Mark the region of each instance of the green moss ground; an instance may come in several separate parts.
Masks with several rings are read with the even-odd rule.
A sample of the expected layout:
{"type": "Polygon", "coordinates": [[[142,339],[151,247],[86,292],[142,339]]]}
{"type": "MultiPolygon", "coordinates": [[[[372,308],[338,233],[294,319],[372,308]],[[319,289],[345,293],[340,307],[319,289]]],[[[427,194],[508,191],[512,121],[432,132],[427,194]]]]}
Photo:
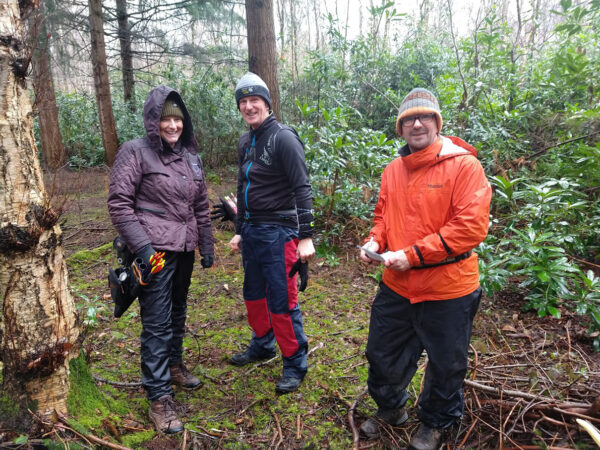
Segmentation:
{"type": "MultiPolygon", "coordinates": [[[[81,359],[72,362],[69,416],[75,425],[104,439],[131,448],[181,448],[184,438],[188,448],[254,449],[259,448],[318,448],[347,449],[353,447],[353,438],[347,416],[350,405],[356,401],[355,422],[359,424],[375,411],[375,405],[368,395],[360,397],[366,386],[368,367],[364,354],[368,331],[370,305],[376,292],[381,269],[361,264],[352,250],[348,255],[319,258],[311,264],[309,288],[299,296],[310,350],[308,374],[299,391],[285,396],[275,396],[274,385],[281,374],[281,359],[241,368],[228,364],[229,356],[245,348],[251,335],[241,294],[243,273],[239,254],[231,254],[226,245],[232,234],[231,226],[219,222],[215,231],[216,267],[204,271],[197,260],[188,297],[187,333],[184,343],[185,360],[190,370],[205,382],[195,391],[175,390],[175,399],[179,403],[187,432],[172,437],[155,433],[148,417],[148,402],[140,385],[139,338],[141,327],[137,302],[118,320],[114,319],[106,279],[108,267],[117,265],[110,245],[115,232],[109,231],[91,241],[73,243],[68,261],[70,281],[80,313],[85,316],[92,305],[96,320],[88,325],[84,348],[87,364],[81,359]]],[[[533,342],[523,338],[532,330],[540,332],[540,342],[554,342],[557,351],[539,353],[537,379],[544,379],[550,366],[574,379],[555,384],[584,390],[598,385],[597,366],[577,359],[585,353],[569,353],[569,365],[563,369],[558,346],[571,348],[571,337],[563,333],[570,325],[547,319],[541,327],[537,318],[523,316],[513,302],[488,299],[477,315],[472,343],[481,358],[485,355],[497,365],[496,357],[510,366],[521,362],[515,355],[527,355],[533,342]],[[516,327],[523,330],[520,334],[510,335],[516,327]]],[[[421,364],[409,387],[409,423],[375,441],[360,441],[361,448],[403,448],[417,425],[414,402],[421,388],[424,368],[421,364]]],[[[479,420],[472,437],[483,438],[491,433],[479,420]]],[[[466,411],[462,437],[474,419],[466,411]]],[[[522,379],[531,379],[530,366],[523,363],[522,379]]],[[[473,394],[467,391],[468,399],[473,405],[473,394]]],[[[560,442],[566,446],[572,441],[564,439],[560,442]]],[[[586,440],[580,433],[575,439],[586,440]]],[[[532,435],[531,442],[537,442],[537,437],[532,435]]]]}
{"type": "MultiPolygon", "coordinates": [[[[308,290],[299,295],[310,350],[308,374],[299,392],[282,396],[275,395],[274,384],[281,375],[281,358],[256,366],[238,368],[228,364],[228,358],[245,347],[251,335],[247,322],[241,291],[243,276],[239,254],[232,254],[224,247],[232,235],[230,231],[216,230],[216,266],[205,271],[196,263],[188,300],[188,331],[184,342],[185,360],[189,368],[205,382],[195,391],[175,390],[175,399],[182,404],[186,426],[195,440],[209,447],[238,448],[269,447],[279,421],[283,436],[282,447],[348,448],[352,446],[352,436],[347,420],[348,407],[366,386],[367,368],[364,351],[368,329],[369,304],[377,288],[376,281],[360,266],[358,278],[348,278],[346,271],[352,268],[338,266],[332,269],[312,263],[308,290]]],[[[91,328],[85,344],[90,372],[85,370],[79,359],[73,362],[71,378],[74,386],[69,401],[70,415],[80,424],[109,439],[107,419],[119,429],[123,445],[137,448],[162,437],[153,431],[147,415],[148,403],[141,387],[125,387],[93,380],[92,375],[117,383],[139,383],[139,334],[141,329],[137,303],[120,319],[111,318],[112,306],[106,287],[105,274],[96,270],[116,263],[109,243],[94,249],[77,252],[67,260],[77,303],[85,303],[85,298],[98,300],[98,323],[91,328]]],[[[363,417],[374,411],[374,405],[367,397],[360,405],[358,416],[363,417]]],[[[173,439],[182,440],[182,434],[173,439]]]]}

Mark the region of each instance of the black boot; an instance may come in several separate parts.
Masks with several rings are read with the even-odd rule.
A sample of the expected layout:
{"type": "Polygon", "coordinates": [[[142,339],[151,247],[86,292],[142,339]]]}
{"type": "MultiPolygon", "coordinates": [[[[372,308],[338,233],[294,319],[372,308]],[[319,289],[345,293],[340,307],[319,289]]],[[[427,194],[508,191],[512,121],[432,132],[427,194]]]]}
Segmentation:
{"type": "Polygon", "coordinates": [[[443,429],[433,428],[421,423],[416,433],[411,437],[409,448],[415,450],[438,450],[441,444],[443,432],[443,429]]]}
{"type": "Polygon", "coordinates": [[[288,377],[284,377],[278,381],[276,385],[275,389],[277,393],[282,394],[290,393],[295,391],[299,388],[302,381],[301,378],[288,377]]]}
{"type": "Polygon", "coordinates": [[[233,355],[230,360],[231,364],[238,366],[243,366],[253,362],[256,362],[272,358],[276,355],[275,351],[260,355],[258,355],[253,352],[252,353],[249,348],[242,352],[233,355]]]}
{"type": "Polygon", "coordinates": [[[372,417],[367,420],[360,426],[360,430],[370,439],[377,439],[380,435],[380,422],[386,423],[392,426],[399,426],[406,422],[408,418],[408,413],[403,407],[398,409],[388,410],[383,410],[379,409],[374,417],[372,417]]]}

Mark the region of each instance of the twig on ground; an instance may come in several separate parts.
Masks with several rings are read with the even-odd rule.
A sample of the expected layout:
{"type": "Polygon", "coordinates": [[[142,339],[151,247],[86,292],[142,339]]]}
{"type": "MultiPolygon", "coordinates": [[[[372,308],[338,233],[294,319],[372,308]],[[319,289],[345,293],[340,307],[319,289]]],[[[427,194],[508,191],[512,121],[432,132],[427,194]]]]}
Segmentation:
{"type": "Polygon", "coordinates": [[[324,347],[324,343],[322,342],[321,342],[314,347],[308,351],[307,356],[307,357],[311,355],[314,352],[319,349],[324,347]]]}
{"type": "MultiPolygon", "coordinates": [[[[474,381],[465,379],[464,382],[466,385],[485,392],[494,393],[501,395],[505,395],[513,397],[518,397],[530,400],[534,400],[541,401],[556,405],[557,401],[554,399],[524,392],[513,390],[504,390],[500,388],[484,385],[474,381]]],[[[571,408],[579,407],[582,408],[588,408],[592,405],[581,403],[564,403],[559,405],[562,407],[571,408]]]]}
{"type": "Polygon", "coordinates": [[[186,431],[187,430],[193,433],[207,437],[211,439],[215,439],[224,437],[225,435],[214,432],[210,432],[202,427],[198,425],[194,425],[197,427],[201,429],[201,431],[195,430],[192,428],[186,427],[186,431]]]}
{"type": "Polygon", "coordinates": [[[360,326],[358,327],[345,330],[339,331],[323,334],[319,334],[320,337],[333,336],[344,334],[346,334],[353,331],[359,331],[363,329],[364,327],[365,326],[360,326]]]}
{"type": "Polygon", "coordinates": [[[183,435],[181,447],[182,450],[184,450],[186,449],[188,434],[188,430],[184,430],[183,435]]]}
{"type": "Polygon", "coordinates": [[[299,440],[301,439],[301,418],[300,414],[297,414],[296,423],[296,439],[299,440]]]}
{"type": "Polygon", "coordinates": [[[269,448],[273,448],[275,447],[275,443],[278,436],[278,431],[276,430],[274,430],[273,438],[272,439],[269,448]]]}
{"type": "Polygon", "coordinates": [[[241,415],[245,413],[245,412],[256,404],[261,402],[265,399],[257,399],[253,401],[248,405],[237,413],[236,415],[241,415]]]}
{"type": "Polygon", "coordinates": [[[277,413],[273,413],[273,415],[275,419],[277,425],[277,429],[279,434],[279,439],[275,447],[277,450],[279,447],[283,442],[283,434],[279,418],[277,413]]]}
{"type": "Polygon", "coordinates": [[[477,424],[479,420],[476,418],[472,423],[469,428],[465,434],[465,435],[458,447],[459,448],[464,448],[465,444],[470,436],[474,428],[477,424]]]}
{"type": "Polygon", "coordinates": [[[115,444],[100,438],[90,433],[86,434],[81,433],[72,428],[69,424],[65,416],[57,412],[57,416],[60,422],[66,427],[73,433],[78,436],[87,441],[91,441],[97,444],[111,448],[117,450],[131,450],[130,448],[117,444],[115,444]]]}
{"type": "Polygon", "coordinates": [[[351,429],[353,437],[353,449],[358,450],[359,448],[360,437],[359,432],[355,425],[354,416],[354,412],[360,400],[366,395],[368,391],[368,387],[365,387],[359,394],[353,402],[350,407],[348,413],[348,419],[349,425],[351,429]]]}

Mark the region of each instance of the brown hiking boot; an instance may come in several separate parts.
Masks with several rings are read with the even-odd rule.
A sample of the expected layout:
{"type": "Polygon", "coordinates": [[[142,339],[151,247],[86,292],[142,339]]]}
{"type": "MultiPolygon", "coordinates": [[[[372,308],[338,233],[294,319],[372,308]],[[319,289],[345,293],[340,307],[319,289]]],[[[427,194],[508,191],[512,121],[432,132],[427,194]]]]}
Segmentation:
{"type": "Polygon", "coordinates": [[[178,364],[170,367],[171,381],[172,383],[183,387],[189,389],[193,389],[199,387],[202,383],[200,379],[191,374],[187,368],[182,362],[178,364]]]}
{"type": "Polygon", "coordinates": [[[181,432],[184,427],[177,414],[176,409],[172,396],[168,395],[164,395],[157,400],[151,402],[149,413],[149,415],[154,424],[157,431],[169,434],[181,432]]]}

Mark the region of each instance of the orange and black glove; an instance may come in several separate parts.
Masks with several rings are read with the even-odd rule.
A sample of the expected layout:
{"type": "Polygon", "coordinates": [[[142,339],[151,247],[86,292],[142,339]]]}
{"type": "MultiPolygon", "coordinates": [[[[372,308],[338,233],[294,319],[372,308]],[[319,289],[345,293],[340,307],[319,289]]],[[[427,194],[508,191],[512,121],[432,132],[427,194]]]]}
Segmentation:
{"type": "Polygon", "coordinates": [[[151,244],[147,244],[136,252],[132,266],[132,271],[139,283],[143,286],[148,285],[153,275],[159,272],[163,269],[165,262],[164,260],[165,252],[157,252],[152,248],[151,244]]]}

